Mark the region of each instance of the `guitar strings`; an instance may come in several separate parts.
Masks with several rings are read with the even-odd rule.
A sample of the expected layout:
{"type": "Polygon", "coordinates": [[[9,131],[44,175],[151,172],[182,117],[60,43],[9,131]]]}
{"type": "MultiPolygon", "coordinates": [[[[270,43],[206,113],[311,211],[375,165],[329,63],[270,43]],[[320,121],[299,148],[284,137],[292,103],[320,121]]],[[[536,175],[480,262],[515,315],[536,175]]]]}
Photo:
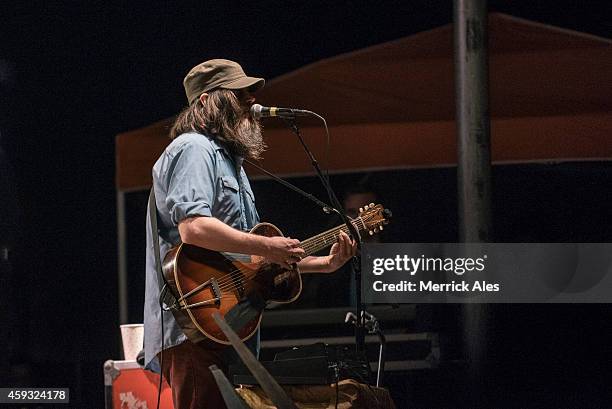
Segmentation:
{"type": "MultiPolygon", "coordinates": [[[[229,272],[226,276],[219,279],[218,284],[221,291],[235,291],[240,287],[244,285],[244,281],[247,281],[257,276],[262,271],[258,270],[253,270],[246,268],[240,267],[229,272]],[[243,277],[237,276],[236,272],[243,275],[243,277]]],[[[303,247],[307,252],[311,249],[309,245],[303,247]]],[[[325,241],[319,239],[318,244],[325,244],[325,241]]],[[[315,246],[313,249],[317,247],[315,246]]]]}
{"type": "MultiPolygon", "coordinates": [[[[314,250],[328,245],[328,241],[332,241],[336,236],[337,231],[341,230],[346,232],[346,226],[339,226],[335,228],[323,233],[323,236],[318,235],[304,241],[302,247],[307,253],[314,252],[314,250]]],[[[230,271],[227,276],[220,279],[217,283],[224,289],[228,289],[227,285],[232,283],[241,278],[237,277],[230,276],[235,273],[246,273],[250,272],[250,269],[244,270],[238,267],[238,269],[230,271]]],[[[360,221],[365,228],[362,218],[355,219],[360,221]]],[[[259,272],[255,271],[255,275],[259,272]]],[[[358,228],[360,227],[356,226],[354,227],[358,228]]]]}
{"type": "MultiPolygon", "coordinates": [[[[240,268],[240,267],[229,272],[226,276],[219,279],[218,284],[220,290],[222,294],[237,290],[244,285],[244,279],[250,280],[259,274],[261,270],[255,270],[240,268]],[[241,273],[243,277],[236,276],[236,273],[241,273]]],[[[327,241],[335,238],[338,231],[342,231],[346,232],[348,230],[346,226],[338,226],[304,241],[304,250],[308,253],[314,252],[317,249],[325,247],[328,245],[327,241]]],[[[352,221],[352,224],[358,229],[366,230],[365,224],[362,218],[360,217],[352,221]],[[356,226],[354,225],[361,221],[361,226],[356,226]]],[[[222,296],[218,298],[224,298],[223,294],[222,296]]]]}
{"type": "Polygon", "coordinates": [[[219,285],[221,292],[234,291],[245,285],[244,284],[245,281],[255,277],[256,276],[261,273],[259,270],[254,270],[239,268],[229,272],[227,276],[220,279],[219,285]],[[244,277],[237,276],[236,273],[241,273],[244,277]]]}
{"type": "MultiPolygon", "coordinates": [[[[221,278],[218,282],[221,291],[235,291],[244,284],[240,283],[236,283],[236,281],[245,281],[240,277],[236,277],[234,273],[242,273],[245,279],[250,279],[259,274],[259,270],[252,271],[254,270],[238,268],[229,272],[226,276],[221,278]]],[[[339,226],[329,230],[311,238],[305,241],[303,248],[309,252],[316,249],[320,246],[324,247],[328,245],[327,240],[333,240],[336,236],[337,231],[344,231],[346,234],[346,226],[339,226]]],[[[362,229],[365,230],[365,224],[361,217],[356,219],[355,218],[353,225],[358,224],[356,223],[361,221],[362,229]]],[[[359,226],[354,226],[359,229],[359,226]]]]}
{"type": "MultiPolygon", "coordinates": [[[[245,279],[248,280],[260,274],[260,270],[255,270],[240,268],[240,267],[229,272],[227,276],[221,278],[218,282],[221,291],[235,291],[244,285],[245,279]],[[244,277],[237,276],[236,273],[241,273],[244,277]]],[[[316,240],[310,241],[303,246],[304,250],[309,253],[312,250],[329,245],[328,241],[333,240],[335,234],[331,234],[321,237],[316,240]]]]}

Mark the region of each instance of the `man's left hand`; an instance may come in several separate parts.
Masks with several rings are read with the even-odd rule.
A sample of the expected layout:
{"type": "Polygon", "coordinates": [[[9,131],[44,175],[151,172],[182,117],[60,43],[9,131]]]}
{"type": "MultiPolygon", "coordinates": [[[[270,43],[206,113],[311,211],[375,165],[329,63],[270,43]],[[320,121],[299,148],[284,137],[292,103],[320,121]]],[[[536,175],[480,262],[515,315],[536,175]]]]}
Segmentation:
{"type": "Polygon", "coordinates": [[[334,271],[338,269],[342,266],[352,257],[356,254],[357,249],[357,245],[355,241],[350,239],[348,235],[341,231],[338,237],[338,241],[331,247],[330,252],[328,258],[329,267],[329,271],[334,271]]]}

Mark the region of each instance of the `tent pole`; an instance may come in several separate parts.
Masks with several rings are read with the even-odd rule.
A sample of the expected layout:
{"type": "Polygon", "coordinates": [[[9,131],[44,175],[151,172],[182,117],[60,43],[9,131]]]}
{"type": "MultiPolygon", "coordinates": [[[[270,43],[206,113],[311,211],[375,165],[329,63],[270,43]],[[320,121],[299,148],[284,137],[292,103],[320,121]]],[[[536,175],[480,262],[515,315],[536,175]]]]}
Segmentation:
{"type": "Polygon", "coordinates": [[[458,140],[458,157],[459,231],[461,242],[485,242],[489,240],[490,220],[491,214],[490,209],[491,183],[490,125],[488,95],[487,32],[486,0],[455,0],[455,63],[456,109],[458,140]]]}
{"type": "MultiPolygon", "coordinates": [[[[491,197],[491,172],[490,127],[488,92],[488,49],[487,0],[454,0],[454,43],[456,112],[458,156],[457,160],[459,241],[465,243],[488,242],[490,237],[491,219],[490,201],[491,197]]],[[[469,363],[468,378],[474,394],[479,395],[476,391],[484,391],[484,385],[480,383],[484,377],[487,351],[487,325],[488,313],[486,304],[468,304],[462,305],[463,343],[465,357],[469,363]]]]}
{"type": "Polygon", "coordinates": [[[120,324],[124,324],[128,323],[128,314],[127,301],[128,297],[127,292],[127,266],[126,243],[126,232],[125,209],[125,194],[122,190],[117,190],[116,204],[117,208],[117,237],[118,269],[118,293],[119,315],[119,320],[120,324]]]}

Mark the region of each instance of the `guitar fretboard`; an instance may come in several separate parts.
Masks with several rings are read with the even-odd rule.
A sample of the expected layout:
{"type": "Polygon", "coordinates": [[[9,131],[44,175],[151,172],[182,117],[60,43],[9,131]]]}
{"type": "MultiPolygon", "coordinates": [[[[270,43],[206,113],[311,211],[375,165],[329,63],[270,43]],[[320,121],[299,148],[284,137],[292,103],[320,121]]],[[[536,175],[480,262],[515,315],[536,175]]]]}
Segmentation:
{"type": "MultiPolygon", "coordinates": [[[[337,240],[338,236],[341,231],[349,234],[347,225],[341,225],[309,238],[301,242],[301,247],[305,250],[306,256],[311,255],[325,248],[334,244],[337,240]]],[[[367,229],[361,217],[360,217],[350,221],[359,232],[367,229]]]]}

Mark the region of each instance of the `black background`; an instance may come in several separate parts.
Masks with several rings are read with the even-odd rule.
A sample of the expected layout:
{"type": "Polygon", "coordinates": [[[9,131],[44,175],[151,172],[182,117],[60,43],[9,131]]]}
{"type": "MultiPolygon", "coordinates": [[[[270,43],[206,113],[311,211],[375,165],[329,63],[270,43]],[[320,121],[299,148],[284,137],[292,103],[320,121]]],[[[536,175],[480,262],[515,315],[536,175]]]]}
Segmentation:
{"type": "MultiPolygon", "coordinates": [[[[187,69],[208,58],[237,59],[249,74],[271,78],[317,60],[449,23],[452,19],[451,1],[363,2],[192,2],[24,1],[3,8],[0,30],[0,150],[2,178],[2,218],[0,239],[13,247],[11,266],[3,266],[3,320],[6,360],[16,368],[6,379],[32,386],[71,386],[73,407],[102,407],[102,362],[119,356],[114,168],[114,135],[176,114],[185,104],[181,81],[187,69]]],[[[490,340],[496,354],[489,375],[488,392],[498,397],[513,391],[518,400],[540,406],[567,403],[566,407],[580,407],[576,402],[588,402],[592,408],[604,401],[606,365],[610,358],[610,306],[498,306],[490,340]]],[[[542,241],[610,241],[610,165],[605,163],[546,166],[503,167],[495,170],[495,229],[497,241],[523,241],[526,236],[542,241]]],[[[394,238],[413,241],[456,241],[455,173],[452,169],[376,175],[396,211],[394,238]]],[[[492,1],[489,10],[611,38],[610,7],[593,2],[492,1]]],[[[296,203],[312,215],[311,206],[296,199],[287,204],[259,199],[261,217],[297,232],[299,212],[289,212],[296,203]]],[[[134,194],[128,220],[132,233],[144,227],[143,201],[134,194]]],[[[266,181],[254,185],[258,199],[280,193],[266,181]]],[[[421,389],[439,397],[452,384],[447,380],[421,389]]],[[[360,175],[337,177],[333,183],[342,186],[360,179],[360,175]]],[[[129,318],[140,322],[138,301],[134,297],[129,318]]],[[[319,187],[314,180],[300,179],[297,183],[316,192],[319,187]]],[[[462,405],[449,394],[445,406],[462,405]]],[[[143,288],[134,282],[130,291],[136,294],[143,288]]],[[[1,380],[1,386],[14,386],[1,380]]]]}

